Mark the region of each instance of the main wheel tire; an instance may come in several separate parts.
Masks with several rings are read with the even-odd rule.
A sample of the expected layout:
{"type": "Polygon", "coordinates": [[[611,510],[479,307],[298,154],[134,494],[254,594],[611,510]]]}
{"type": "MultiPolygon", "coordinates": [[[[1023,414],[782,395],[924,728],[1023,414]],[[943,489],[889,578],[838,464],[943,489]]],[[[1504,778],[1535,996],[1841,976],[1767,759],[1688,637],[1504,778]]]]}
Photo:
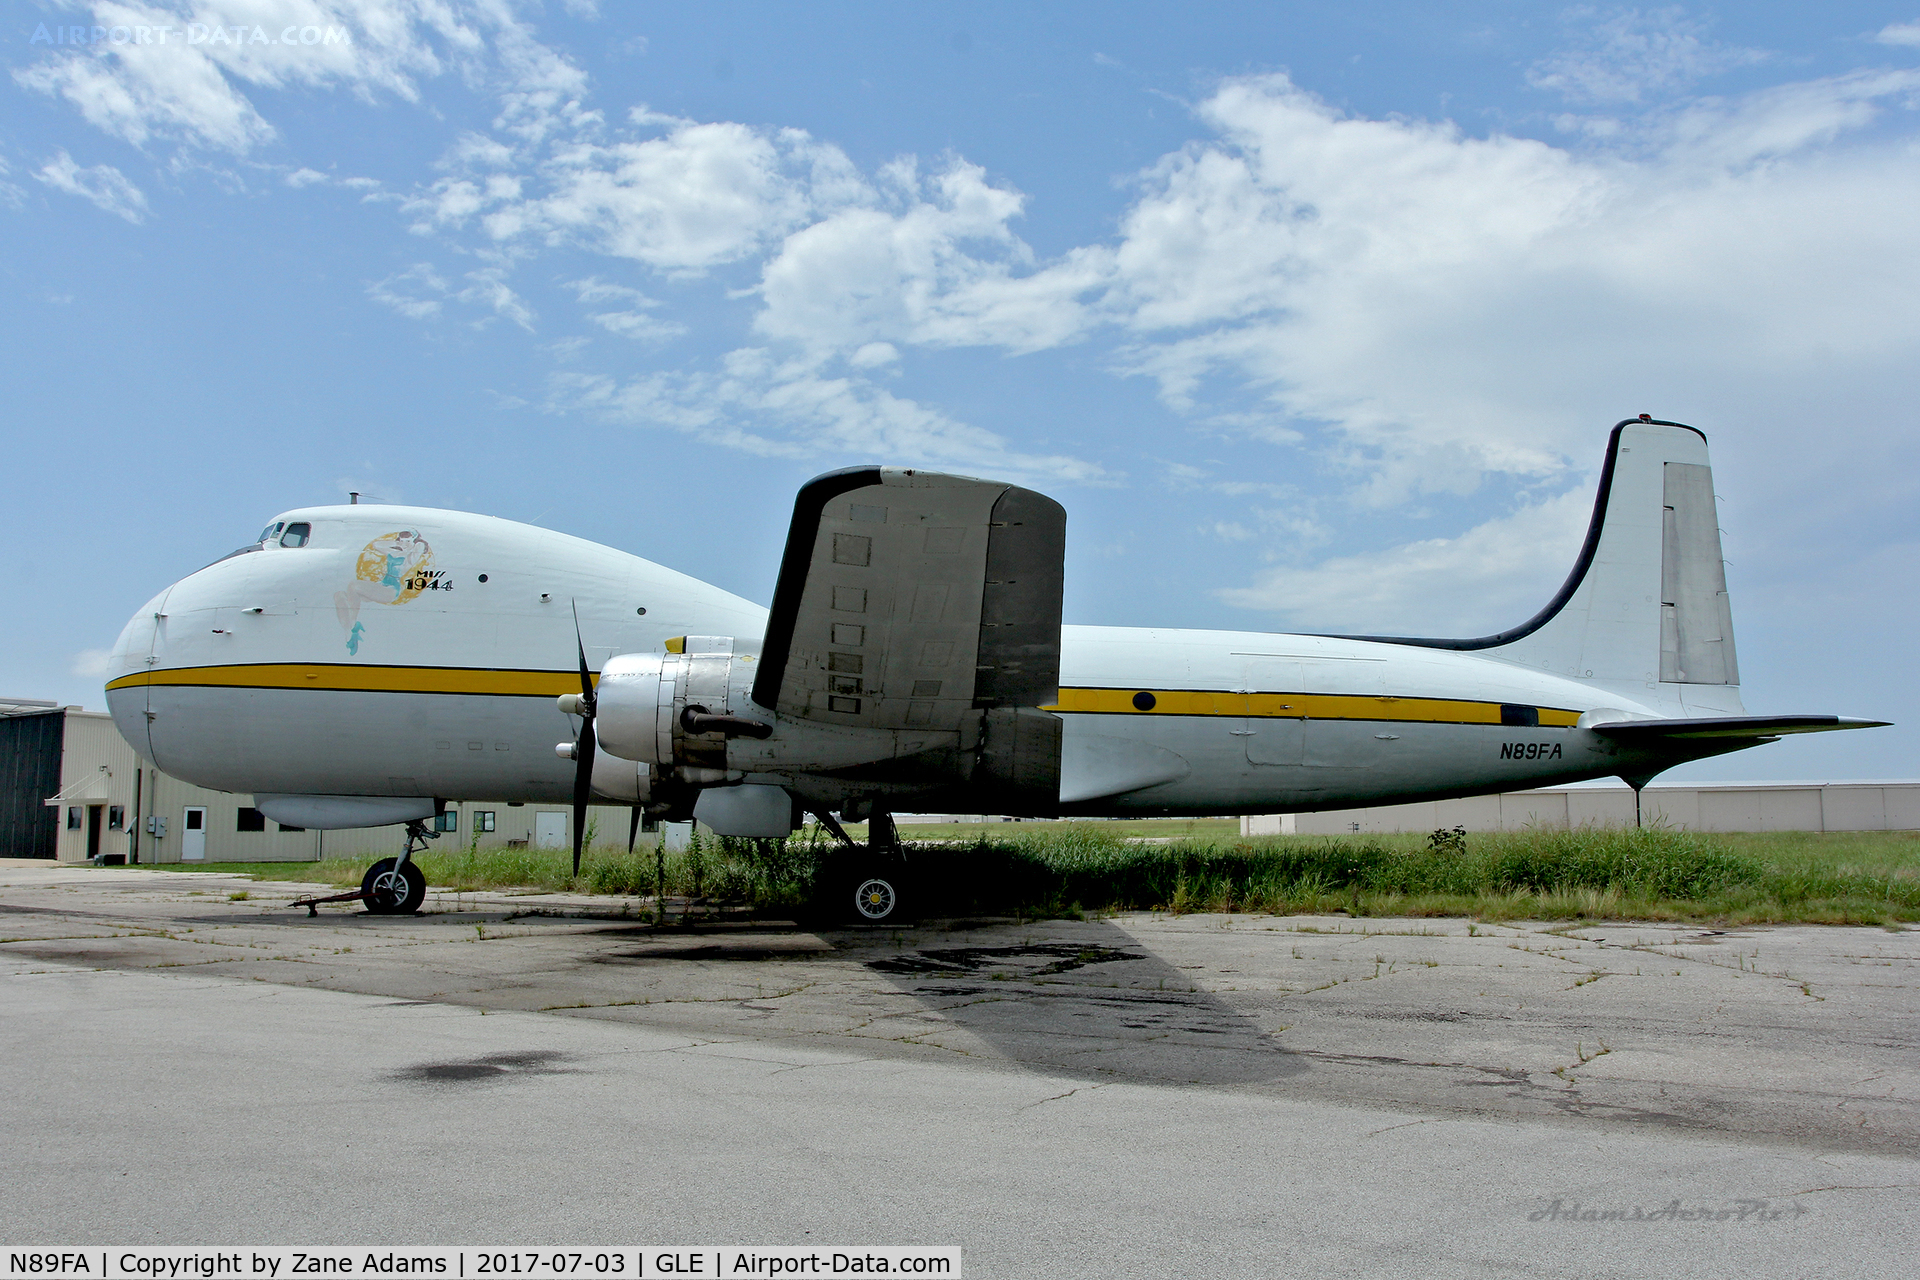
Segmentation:
{"type": "Polygon", "coordinates": [[[872,926],[898,925],[908,918],[906,907],[910,894],[903,868],[897,862],[890,865],[866,867],[850,878],[849,891],[846,900],[851,908],[850,919],[855,925],[872,926]]]}
{"type": "Polygon", "coordinates": [[[396,858],[386,858],[375,863],[366,872],[361,886],[367,911],[373,914],[414,914],[424,900],[427,886],[425,874],[411,860],[395,871],[396,858]]]}

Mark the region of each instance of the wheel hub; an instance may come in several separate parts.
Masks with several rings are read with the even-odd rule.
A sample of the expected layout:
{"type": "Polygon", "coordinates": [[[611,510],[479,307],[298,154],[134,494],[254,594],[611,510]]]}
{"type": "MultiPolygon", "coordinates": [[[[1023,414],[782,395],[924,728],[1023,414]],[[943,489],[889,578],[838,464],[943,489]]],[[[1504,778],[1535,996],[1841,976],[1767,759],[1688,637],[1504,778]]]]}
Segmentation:
{"type": "Polygon", "coordinates": [[[891,913],[897,899],[893,886],[885,879],[875,877],[864,880],[855,890],[855,906],[860,915],[871,920],[883,920],[891,913]]]}

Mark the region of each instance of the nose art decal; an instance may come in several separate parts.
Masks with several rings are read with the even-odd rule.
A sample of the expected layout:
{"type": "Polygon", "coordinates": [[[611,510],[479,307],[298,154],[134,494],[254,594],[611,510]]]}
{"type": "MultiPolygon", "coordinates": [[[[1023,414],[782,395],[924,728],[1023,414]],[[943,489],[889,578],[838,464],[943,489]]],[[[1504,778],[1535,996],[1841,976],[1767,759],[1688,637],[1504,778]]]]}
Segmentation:
{"type": "Polygon", "coordinates": [[[354,580],[344,589],[335,593],[336,615],[346,635],[346,650],[356,657],[367,630],[359,618],[362,604],[402,605],[416,598],[425,590],[452,590],[452,583],[442,572],[431,569],[433,557],[431,545],[415,530],[400,530],[386,533],[368,543],[356,559],[354,580]]]}

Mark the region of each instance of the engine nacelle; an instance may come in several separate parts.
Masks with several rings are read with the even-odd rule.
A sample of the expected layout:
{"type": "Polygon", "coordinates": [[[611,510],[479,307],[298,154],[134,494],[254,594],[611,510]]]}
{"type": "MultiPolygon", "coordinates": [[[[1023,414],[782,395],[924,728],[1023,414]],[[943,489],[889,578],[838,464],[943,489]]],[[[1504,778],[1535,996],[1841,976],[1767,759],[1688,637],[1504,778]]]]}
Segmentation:
{"type": "Polygon", "coordinates": [[[595,695],[598,744],[605,753],[653,766],[656,789],[668,778],[681,787],[721,787],[753,779],[812,777],[795,792],[826,797],[857,795],[868,788],[897,793],[961,786],[977,787],[980,800],[1003,812],[1045,814],[1057,808],[1060,737],[1059,718],[1033,708],[975,709],[954,729],[880,728],[777,716],[752,702],[750,695],[757,669],[756,658],[734,653],[731,637],[686,637],[680,652],[619,655],[604,664],[595,695]]]}
{"type": "Polygon", "coordinates": [[[683,652],[660,655],[630,654],[613,657],[603,667],[596,691],[596,727],[600,747],[620,757],[653,765],[663,771],[684,770],[689,781],[720,781],[698,771],[727,771],[726,748],[730,737],[747,736],[765,738],[774,733],[771,715],[734,715],[734,707],[746,708],[755,666],[753,658],[734,654],[730,637],[686,637],[683,652]]]}
{"type": "Polygon", "coordinates": [[[682,651],[663,655],[630,654],[613,657],[603,666],[596,692],[596,726],[600,748],[623,758],[650,764],[661,772],[698,786],[738,781],[744,774],[830,772],[957,747],[960,735],[951,731],[878,729],[780,718],[751,702],[750,693],[756,671],[755,657],[733,653],[731,637],[686,637],[682,651]]]}

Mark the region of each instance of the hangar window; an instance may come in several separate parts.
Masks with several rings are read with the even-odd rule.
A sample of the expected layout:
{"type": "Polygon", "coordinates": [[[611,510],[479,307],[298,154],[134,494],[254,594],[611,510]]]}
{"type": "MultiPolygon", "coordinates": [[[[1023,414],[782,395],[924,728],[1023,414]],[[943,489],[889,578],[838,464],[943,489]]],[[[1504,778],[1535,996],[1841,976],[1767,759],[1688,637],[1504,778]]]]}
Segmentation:
{"type": "Polygon", "coordinates": [[[495,811],[475,811],[473,818],[473,832],[493,832],[496,828],[496,816],[495,811]]]}
{"type": "Polygon", "coordinates": [[[253,807],[239,807],[236,816],[236,832],[262,832],[266,831],[265,818],[260,809],[253,807]]]}
{"type": "Polygon", "coordinates": [[[120,805],[111,805],[108,812],[108,829],[114,831],[124,830],[125,825],[125,807],[120,805]]]}
{"type": "Polygon", "coordinates": [[[287,526],[283,535],[280,540],[280,545],[284,547],[301,547],[307,544],[311,533],[311,524],[306,522],[296,522],[287,526]]]}
{"type": "Polygon", "coordinates": [[[71,830],[78,830],[82,828],[81,811],[81,806],[69,806],[67,812],[66,829],[71,830]]]}
{"type": "Polygon", "coordinates": [[[449,809],[434,815],[433,830],[437,832],[454,832],[458,830],[458,811],[449,809]]]}
{"type": "Polygon", "coordinates": [[[299,826],[294,826],[283,824],[276,824],[278,831],[283,833],[292,832],[304,832],[306,828],[299,826]]]}

